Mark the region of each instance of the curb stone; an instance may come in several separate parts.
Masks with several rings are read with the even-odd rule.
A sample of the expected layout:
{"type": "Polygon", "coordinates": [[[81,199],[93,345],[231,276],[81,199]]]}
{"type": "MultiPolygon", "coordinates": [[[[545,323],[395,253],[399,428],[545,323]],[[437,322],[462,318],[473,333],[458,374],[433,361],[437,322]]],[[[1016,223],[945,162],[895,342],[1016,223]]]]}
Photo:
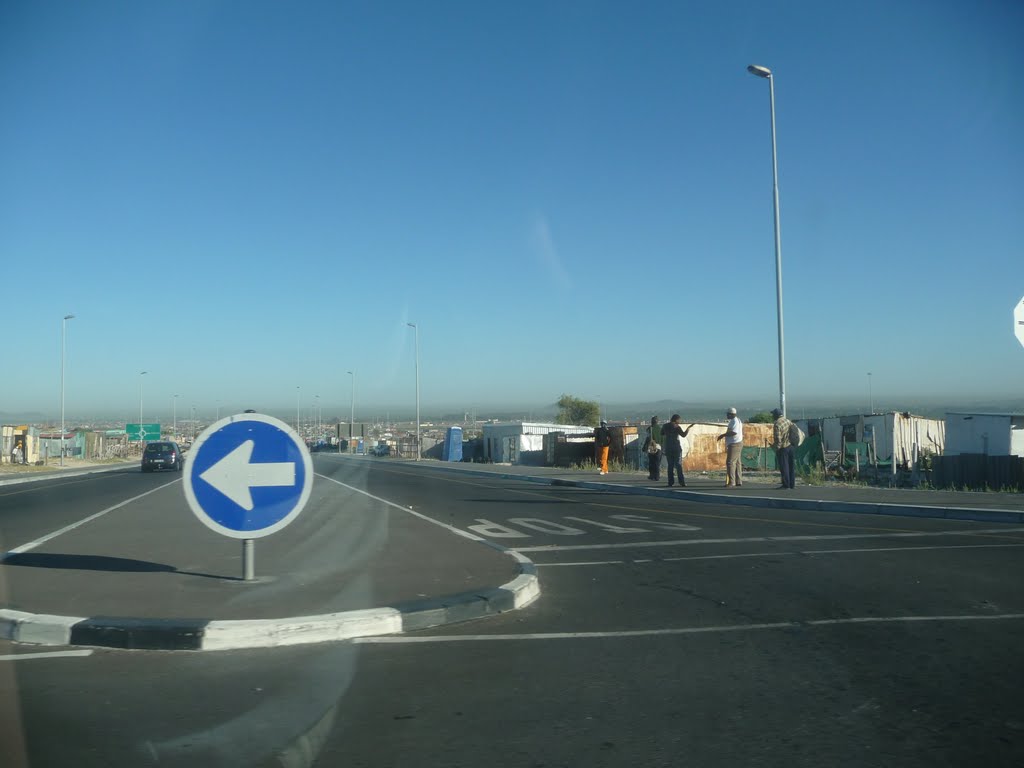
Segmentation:
{"type": "Polygon", "coordinates": [[[78,645],[140,650],[229,650],[272,647],[343,640],[359,637],[401,633],[484,617],[524,607],[539,597],[541,590],[534,566],[530,563],[515,579],[497,588],[406,604],[401,608],[378,608],[309,616],[261,620],[145,619],[114,617],[64,617],[0,609],[0,638],[18,642],[42,645],[78,645]]]}
{"type": "Polygon", "coordinates": [[[535,565],[527,557],[480,538],[482,542],[514,558],[519,566],[519,575],[499,587],[403,604],[399,607],[386,607],[277,619],[245,620],[177,619],[147,619],[120,617],[78,617],[35,614],[0,608],[0,639],[39,645],[106,647],[127,650],[210,651],[274,647],[325,642],[400,633],[490,616],[525,607],[541,596],[541,589],[535,565]]]}
{"type": "Polygon", "coordinates": [[[96,465],[92,467],[63,471],[47,471],[28,475],[11,477],[0,480],[0,486],[16,485],[47,480],[56,480],[71,478],[120,470],[139,470],[139,465],[131,461],[118,464],[106,465],[96,465]]]}

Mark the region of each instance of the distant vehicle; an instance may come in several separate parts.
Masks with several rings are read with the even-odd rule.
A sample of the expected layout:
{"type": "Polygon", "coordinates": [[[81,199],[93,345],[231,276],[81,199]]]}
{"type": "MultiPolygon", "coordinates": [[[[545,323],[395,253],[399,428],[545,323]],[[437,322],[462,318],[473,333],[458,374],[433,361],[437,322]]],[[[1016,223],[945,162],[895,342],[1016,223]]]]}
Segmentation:
{"type": "Polygon", "coordinates": [[[177,442],[170,441],[161,441],[147,444],[142,455],[141,469],[144,473],[160,469],[170,469],[181,472],[183,464],[183,453],[177,442]]]}
{"type": "Polygon", "coordinates": [[[372,454],[376,456],[390,456],[390,447],[385,444],[383,445],[378,445],[372,450],[372,454]]]}

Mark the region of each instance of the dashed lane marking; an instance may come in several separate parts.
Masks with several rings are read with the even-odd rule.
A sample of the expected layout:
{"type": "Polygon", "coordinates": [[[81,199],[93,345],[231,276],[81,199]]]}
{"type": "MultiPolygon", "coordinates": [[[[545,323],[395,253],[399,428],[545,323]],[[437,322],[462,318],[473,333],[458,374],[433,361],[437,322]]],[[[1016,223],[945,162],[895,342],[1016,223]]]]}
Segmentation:
{"type": "Polygon", "coordinates": [[[1005,529],[986,529],[971,531],[956,530],[946,531],[929,531],[849,534],[778,536],[766,536],[731,538],[697,539],[639,542],[621,542],[594,544],[564,545],[541,545],[529,547],[515,547],[518,552],[570,551],[686,546],[702,545],[784,542],[799,541],[819,541],[891,538],[912,538],[946,536],[961,536],[970,537],[980,534],[997,533],[1005,529]]]}
{"type": "Polygon", "coordinates": [[[703,560],[720,560],[749,558],[828,554],[869,553],[991,548],[1007,548],[1024,547],[1023,544],[992,544],[904,547],[893,547],[783,551],[691,556],[653,559],[618,560],[547,563],[534,563],[539,568],[597,566],[601,565],[646,564],[703,560]]]}

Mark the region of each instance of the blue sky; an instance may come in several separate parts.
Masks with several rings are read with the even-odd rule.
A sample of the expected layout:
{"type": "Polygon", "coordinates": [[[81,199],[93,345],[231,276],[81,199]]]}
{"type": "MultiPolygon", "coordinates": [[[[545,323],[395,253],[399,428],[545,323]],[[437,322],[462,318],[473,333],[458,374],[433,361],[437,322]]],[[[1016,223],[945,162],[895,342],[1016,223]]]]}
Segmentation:
{"type": "Polygon", "coordinates": [[[562,391],[606,401],[776,401],[778,393],[768,83],[745,72],[751,62],[775,72],[789,404],[862,393],[870,370],[877,399],[999,397],[1024,392],[1024,350],[1012,336],[1011,309],[1024,293],[1024,5],[1018,2],[712,3],[480,2],[9,2],[0,7],[0,260],[6,308],[0,412],[59,413],[61,317],[68,312],[67,413],[137,413],[140,370],[153,411],[169,412],[172,394],[208,413],[218,404],[272,411],[319,399],[326,412],[349,413],[350,375],[357,371],[357,411],[409,406],[414,396],[413,321],[419,324],[424,409],[552,403],[562,391]]]}

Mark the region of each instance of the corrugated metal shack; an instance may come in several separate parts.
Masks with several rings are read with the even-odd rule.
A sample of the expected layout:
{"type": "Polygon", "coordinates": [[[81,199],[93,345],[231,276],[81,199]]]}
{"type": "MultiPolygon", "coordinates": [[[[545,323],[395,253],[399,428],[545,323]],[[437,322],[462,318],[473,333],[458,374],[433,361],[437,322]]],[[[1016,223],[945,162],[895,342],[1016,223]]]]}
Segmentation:
{"type": "MultiPolygon", "coordinates": [[[[946,429],[943,421],[914,415],[907,412],[889,412],[881,414],[836,416],[821,419],[795,420],[807,435],[822,434],[824,451],[839,454],[847,443],[864,443],[870,446],[875,461],[885,463],[894,462],[893,467],[912,467],[925,450],[935,455],[943,452],[945,444],[946,429]]],[[[864,456],[865,463],[870,457],[864,456]]]]}
{"type": "MultiPolygon", "coordinates": [[[[484,424],[482,432],[482,457],[485,462],[538,465],[545,464],[544,436],[558,431],[567,435],[588,435],[593,433],[594,428],[586,426],[574,426],[545,423],[515,422],[484,424]]],[[[592,440],[590,454],[593,459],[592,440]]]]}
{"type": "Polygon", "coordinates": [[[931,482],[936,488],[962,488],[982,490],[1007,490],[1024,491],[1024,414],[965,413],[951,412],[946,414],[946,448],[943,455],[934,458],[931,482]]]}
{"type": "Polygon", "coordinates": [[[979,454],[993,456],[1024,456],[1024,415],[1014,414],[948,412],[945,419],[946,449],[942,452],[947,455],[968,454],[979,454]]]}

